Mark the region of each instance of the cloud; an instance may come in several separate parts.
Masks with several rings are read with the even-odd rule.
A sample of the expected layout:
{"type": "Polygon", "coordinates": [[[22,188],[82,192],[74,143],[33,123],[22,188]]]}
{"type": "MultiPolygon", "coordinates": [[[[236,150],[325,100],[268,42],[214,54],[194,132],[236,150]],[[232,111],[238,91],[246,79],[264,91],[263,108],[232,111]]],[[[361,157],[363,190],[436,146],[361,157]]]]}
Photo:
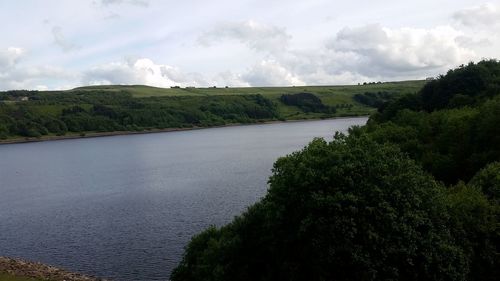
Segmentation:
{"type": "Polygon", "coordinates": [[[97,0],[93,3],[103,6],[117,5],[124,4],[128,4],[132,5],[145,7],[149,6],[149,0],[97,0]]]}
{"type": "Polygon", "coordinates": [[[225,72],[218,73],[213,79],[213,83],[214,85],[224,87],[224,86],[239,87],[247,87],[252,86],[248,82],[244,80],[243,76],[240,74],[234,73],[230,71],[223,71],[225,72]]]}
{"type": "Polygon", "coordinates": [[[112,12],[102,17],[102,19],[107,20],[115,20],[120,18],[121,16],[119,14],[112,12]]]}
{"type": "Polygon", "coordinates": [[[403,28],[395,29],[385,28],[378,24],[355,27],[346,27],[339,31],[334,38],[327,43],[328,49],[350,55],[354,61],[349,65],[347,70],[352,70],[366,76],[374,76],[379,75],[388,77],[401,74],[412,74],[445,69],[474,59],[476,55],[472,50],[460,44],[463,34],[450,26],[443,26],[430,29],[403,28]]]}
{"type": "Polygon", "coordinates": [[[457,43],[468,48],[481,47],[485,47],[492,46],[494,45],[493,41],[488,38],[481,38],[477,39],[469,36],[460,36],[456,38],[457,43]]]}
{"type": "Polygon", "coordinates": [[[264,60],[259,63],[255,65],[246,73],[242,75],[243,80],[251,86],[283,86],[298,85],[302,85],[305,83],[303,81],[288,69],[277,62],[272,60],[264,60]]]}
{"type": "Polygon", "coordinates": [[[79,46],[69,41],[64,35],[61,27],[57,26],[54,26],[51,31],[52,33],[53,39],[55,44],[61,48],[64,52],[69,52],[80,48],[79,46]]]}
{"type": "Polygon", "coordinates": [[[10,47],[0,51],[0,90],[25,89],[49,89],[44,83],[51,81],[70,81],[71,84],[78,80],[78,74],[66,69],[60,67],[47,65],[27,66],[23,66],[19,64],[25,54],[24,49],[17,47],[10,47]]]}
{"type": "Polygon", "coordinates": [[[271,86],[294,85],[301,85],[305,83],[278,62],[270,60],[264,60],[248,69],[245,73],[241,74],[228,71],[218,73],[211,77],[207,77],[198,73],[187,73],[180,70],[179,68],[163,64],[158,64],[147,58],[129,59],[122,61],[105,64],[94,67],[84,72],[82,82],[85,85],[129,84],[137,84],[161,87],[181,86],[182,87],[193,86],[197,87],[224,86],[238,87],[257,86],[271,86]]]}
{"type": "Polygon", "coordinates": [[[200,74],[194,73],[183,73],[177,68],[167,65],[161,64],[157,64],[150,59],[146,58],[132,59],[129,58],[124,61],[108,63],[94,67],[89,70],[84,72],[83,79],[83,84],[88,85],[119,84],[139,84],[159,87],[182,86],[205,86],[209,84],[200,74]]]}
{"type": "Polygon", "coordinates": [[[379,81],[413,79],[436,75],[448,69],[477,58],[473,48],[492,44],[488,40],[473,38],[450,26],[440,26],[428,29],[418,28],[388,28],[378,24],[374,24],[357,27],[344,27],[322,45],[307,49],[295,49],[290,44],[291,37],[285,29],[252,21],[222,23],[198,37],[198,43],[208,46],[224,40],[235,40],[246,45],[257,52],[252,59],[260,61],[249,68],[246,72],[231,74],[235,79],[227,79],[234,83],[247,84],[253,86],[273,85],[328,84],[347,84],[366,81],[379,81]]]}
{"type": "Polygon", "coordinates": [[[46,89],[53,88],[46,85],[52,81],[60,82],[65,81],[70,84],[75,84],[78,80],[78,74],[60,67],[43,65],[41,66],[17,67],[6,72],[0,72],[0,90],[27,89],[46,89]]]}
{"type": "MultiPolygon", "coordinates": [[[[81,69],[69,75],[67,70],[58,67],[40,66],[19,66],[27,63],[25,59],[18,65],[25,51],[16,47],[0,50],[0,82],[3,87],[16,88],[23,87],[42,88],[46,86],[53,89],[63,85],[128,84],[141,84],[160,87],[181,86],[205,87],[210,86],[264,86],[349,84],[358,82],[415,79],[436,75],[458,65],[479,58],[473,50],[492,49],[498,42],[497,37],[484,35],[495,34],[490,31],[484,32],[473,32],[462,25],[448,26],[440,26],[432,28],[389,28],[379,24],[345,27],[333,33],[321,44],[315,44],[308,48],[294,48],[291,38],[286,29],[268,24],[249,20],[245,21],[221,23],[193,38],[201,45],[210,47],[221,42],[232,41],[244,46],[222,45],[216,51],[236,48],[241,55],[241,49],[246,49],[246,53],[237,59],[221,62],[213,72],[205,74],[186,72],[175,66],[147,58],[132,58],[106,63],[97,62],[94,67],[81,69]],[[44,79],[53,82],[59,78],[62,82],[57,83],[43,82],[44,79]]],[[[60,26],[53,26],[52,31],[54,41],[62,50],[68,52],[79,47],[66,39],[60,26]]],[[[465,15],[465,11],[469,12],[469,24],[478,21],[473,19],[477,9],[491,11],[480,13],[489,15],[494,10],[490,4],[457,12],[452,16],[456,21],[465,15]]],[[[134,1],[105,0],[99,1],[99,5],[138,4],[134,1]]],[[[188,48],[182,52],[197,51],[201,48],[188,48]]],[[[84,57],[79,52],[68,56],[84,57]]],[[[212,70],[201,62],[202,69],[212,70]]],[[[168,56],[175,56],[175,52],[168,56]]]]}
{"type": "Polygon", "coordinates": [[[19,66],[19,62],[25,53],[22,48],[14,47],[10,47],[4,50],[0,50],[0,90],[25,89],[45,89],[48,87],[42,84],[48,81],[51,80],[75,81],[78,75],[68,70],[53,66],[19,66]]]}
{"type": "Polygon", "coordinates": [[[23,54],[24,53],[23,49],[16,47],[10,47],[4,50],[0,50],[0,71],[8,69],[12,67],[17,63],[19,59],[23,54]]]}
{"type": "Polygon", "coordinates": [[[482,4],[482,5],[458,11],[453,14],[453,18],[460,23],[466,26],[495,26],[500,25],[500,9],[495,5],[491,3],[482,4]]]}
{"type": "Polygon", "coordinates": [[[288,35],[285,30],[286,29],[249,20],[248,21],[238,22],[231,22],[221,23],[217,25],[212,29],[199,36],[197,41],[202,45],[209,46],[222,40],[236,40],[257,51],[274,52],[286,49],[292,36],[288,35]]]}

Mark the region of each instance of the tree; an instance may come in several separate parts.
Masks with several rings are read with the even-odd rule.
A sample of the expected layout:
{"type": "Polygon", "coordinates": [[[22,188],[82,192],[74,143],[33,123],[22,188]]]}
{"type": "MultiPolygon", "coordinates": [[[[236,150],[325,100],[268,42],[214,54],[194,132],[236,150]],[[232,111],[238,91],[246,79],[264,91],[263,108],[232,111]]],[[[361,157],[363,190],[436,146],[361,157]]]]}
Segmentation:
{"type": "Polygon", "coordinates": [[[448,198],[450,215],[450,228],[457,242],[463,250],[467,258],[468,271],[467,280],[487,281],[488,280],[497,280],[500,275],[500,234],[498,220],[500,216],[500,210],[498,202],[490,201],[484,195],[481,190],[484,189],[488,190],[492,185],[498,185],[497,179],[494,178],[500,171],[497,165],[481,171],[468,186],[461,183],[449,190],[448,198]],[[496,175],[492,173],[496,168],[496,175]]]}
{"type": "Polygon", "coordinates": [[[469,184],[476,187],[480,189],[485,196],[496,205],[500,208],[500,162],[491,163],[477,173],[472,179],[469,184]]]}
{"type": "Polygon", "coordinates": [[[468,269],[463,250],[456,244],[446,227],[448,212],[443,188],[438,184],[416,164],[392,145],[375,143],[365,135],[347,137],[338,134],[332,143],[317,139],[301,151],[280,159],[275,163],[268,193],[264,199],[230,224],[219,229],[211,228],[194,238],[188,246],[183,260],[170,277],[173,281],[200,280],[464,280],[468,269]]]}

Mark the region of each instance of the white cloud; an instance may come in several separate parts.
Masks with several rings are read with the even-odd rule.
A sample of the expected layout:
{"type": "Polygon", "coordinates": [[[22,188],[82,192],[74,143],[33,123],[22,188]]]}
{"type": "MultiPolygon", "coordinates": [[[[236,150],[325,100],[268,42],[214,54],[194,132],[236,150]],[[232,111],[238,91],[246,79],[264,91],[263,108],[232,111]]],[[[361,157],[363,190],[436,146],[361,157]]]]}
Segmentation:
{"type": "Polygon", "coordinates": [[[270,60],[265,60],[253,66],[246,72],[242,74],[236,74],[229,71],[222,72],[217,74],[212,77],[207,77],[197,73],[186,73],[175,67],[163,64],[158,64],[147,58],[140,58],[138,59],[127,59],[123,61],[110,63],[94,67],[84,73],[82,82],[86,85],[127,84],[140,84],[159,87],[164,87],[179,86],[183,87],[192,86],[199,87],[216,86],[220,87],[227,86],[235,87],[262,86],[301,85],[305,83],[278,62],[270,60]]]}
{"type": "Polygon", "coordinates": [[[67,52],[75,50],[79,48],[79,46],[71,42],[67,39],[63,33],[62,28],[58,26],[54,26],[51,31],[54,41],[54,43],[58,46],[65,52],[67,52]]]}
{"type": "Polygon", "coordinates": [[[123,4],[128,4],[133,5],[146,7],[149,6],[149,0],[97,0],[93,2],[95,3],[104,6],[116,5],[123,4]]]}
{"type": "Polygon", "coordinates": [[[486,47],[494,45],[493,41],[488,38],[479,38],[477,39],[471,36],[467,36],[463,35],[465,36],[458,36],[456,39],[457,43],[468,48],[481,47],[486,47]]]}
{"type": "Polygon", "coordinates": [[[84,73],[83,79],[83,83],[87,85],[114,84],[141,84],[159,87],[182,86],[204,86],[208,84],[201,75],[194,73],[183,73],[177,68],[167,65],[161,64],[157,64],[150,59],[146,58],[128,59],[124,61],[110,63],[94,67],[84,73]]]}
{"type": "Polygon", "coordinates": [[[0,50],[0,71],[8,69],[14,66],[22,55],[24,53],[23,49],[16,47],[10,47],[4,50],[0,50]]]}
{"type": "Polygon", "coordinates": [[[16,67],[6,72],[0,72],[0,90],[27,89],[47,89],[51,88],[44,84],[54,80],[58,82],[65,81],[70,81],[73,85],[78,79],[78,74],[59,67],[49,66],[33,66],[31,67],[16,67]]]}
{"type": "Polygon", "coordinates": [[[490,44],[488,40],[469,38],[462,32],[450,26],[440,26],[428,29],[418,28],[388,28],[378,24],[367,25],[359,27],[345,27],[339,31],[323,46],[317,46],[306,50],[294,49],[289,42],[291,37],[282,29],[253,21],[220,24],[197,39],[203,44],[210,45],[225,39],[237,40],[255,50],[261,51],[263,56],[253,58],[261,60],[245,73],[241,73],[236,81],[253,85],[330,84],[347,84],[368,81],[412,79],[436,75],[448,69],[477,58],[473,47],[490,44]]]}
{"type": "Polygon", "coordinates": [[[371,76],[377,75],[388,76],[409,73],[424,73],[425,71],[442,70],[476,58],[475,52],[460,44],[460,39],[463,33],[448,26],[442,26],[430,29],[404,28],[395,29],[385,28],[378,24],[352,28],[346,27],[339,31],[333,40],[327,43],[327,47],[336,51],[350,54],[355,57],[358,63],[352,63],[349,67],[364,75],[371,76]]]}
{"type": "Polygon", "coordinates": [[[213,82],[214,85],[224,87],[224,86],[239,87],[247,87],[252,86],[246,81],[245,81],[241,74],[237,74],[230,71],[225,71],[216,75],[213,79],[214,83],[213,82]]]}
{"type": "Polygon", "coordinates": [[[278,62],[271,60],[265,60],[255,65],[246,73],[242,75],[243,80],[247,82],[250,86],[282,86],[299,85],[303,85],[304,83],[302,80],[278,62]]]}
{"type": "Polygon", "coordinates": [[[74,82],[77,78],[78,74],[59,67],[47,65],[29,66],[20,66],[19,62],[25,54],[25,52],[22,48],[14,47],[10,47],[4,50],[0,50],[0,90],[23,89],[34,89],[41,88],[45,89],[48,87],[42,83],[49,80],[63,80],[67,81],[71,80],[74,82]]]}
{"type": "Polygon", "coordinates": [[[486,3],[481,5],[466,9],[458,11],[453,14],[453,18],[457,21],[466,26],[493,26],[500,25],[500,9],[494,4],[490,3],[486,3]]]}
{"type": "Polygon", "coordinates": [[[240,22],[231,22],[221,23],[217,25],[212,29],[204,33],[198,37],[198,42],[204,46],[208,46],[222,40],[236,40],[246,45],[250,48],[259,51],[270,52],[283,51],[288,46],[291,36],[287,34],[285,29],[270,25],[265,24],[250,20],[246,21],[240,22]]]}

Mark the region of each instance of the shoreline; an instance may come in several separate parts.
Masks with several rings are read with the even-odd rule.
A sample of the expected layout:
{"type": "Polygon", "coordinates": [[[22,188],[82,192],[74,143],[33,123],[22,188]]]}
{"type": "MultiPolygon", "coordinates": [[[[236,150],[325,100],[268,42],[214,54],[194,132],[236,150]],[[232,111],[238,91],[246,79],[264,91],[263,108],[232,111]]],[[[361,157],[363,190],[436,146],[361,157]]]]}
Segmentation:
{"type": "Polygon", "coordinates": [[[22,259],[5,257],[0,256],[0,274],[7,274],[8,276],[30,278],[30,279],[39,280],[64,281],[106,281],[106,279],[85,275],[80,273],[72,272],[53,266],[37,262],[26,261],[22,259]]]}
{"type": "Polygon", "coordinates": [[[17,144],[37,142],[77,139],[92,138],[115,136],[158,133],[173,132],[197,130],[229,127],[274,124],[283,123],[304,122],[308,122],[326,120],[331,120],[351,118],[359,118],[368,117],[371,115],[360,115],[358,116],[346,116],[321,119],[320,118],[314,119],[295,119],[282,121],[278,120],[267,121],[251,123],[234,123],[216,126],[202,127],[175,128],[155,129],[147,129],[140,131],[123,131],[101,132],[81,132],[86,135],[81,135],[77,133],[73,135],[49,136],[43,136],[39,138],[32,138],[28,137],[0,140],[0,145],[13,144],[17,144]]]}

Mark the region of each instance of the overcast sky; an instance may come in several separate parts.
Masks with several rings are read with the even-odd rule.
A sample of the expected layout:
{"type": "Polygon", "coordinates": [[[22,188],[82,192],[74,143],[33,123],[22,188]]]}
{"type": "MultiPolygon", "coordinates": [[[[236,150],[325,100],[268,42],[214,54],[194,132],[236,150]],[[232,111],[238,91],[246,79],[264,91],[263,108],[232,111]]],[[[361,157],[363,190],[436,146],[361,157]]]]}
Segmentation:
{"type": "Polygon", "coordinates": [[[66,89],[84,85],[109,84],[143,84],[163,87],[178,86],[255,86],[349,84],[368,81],[389,81],[424,78],[437,75],[461,64],[486,58],[500,58],[500,1],[456,0],[445,1],[357,0],[342,1],[322,0],[271,0],[263,1],[237,0],[186,0],[182,1],[140,0],[0,0],[0,90],[15,89],[66,89]]]}

